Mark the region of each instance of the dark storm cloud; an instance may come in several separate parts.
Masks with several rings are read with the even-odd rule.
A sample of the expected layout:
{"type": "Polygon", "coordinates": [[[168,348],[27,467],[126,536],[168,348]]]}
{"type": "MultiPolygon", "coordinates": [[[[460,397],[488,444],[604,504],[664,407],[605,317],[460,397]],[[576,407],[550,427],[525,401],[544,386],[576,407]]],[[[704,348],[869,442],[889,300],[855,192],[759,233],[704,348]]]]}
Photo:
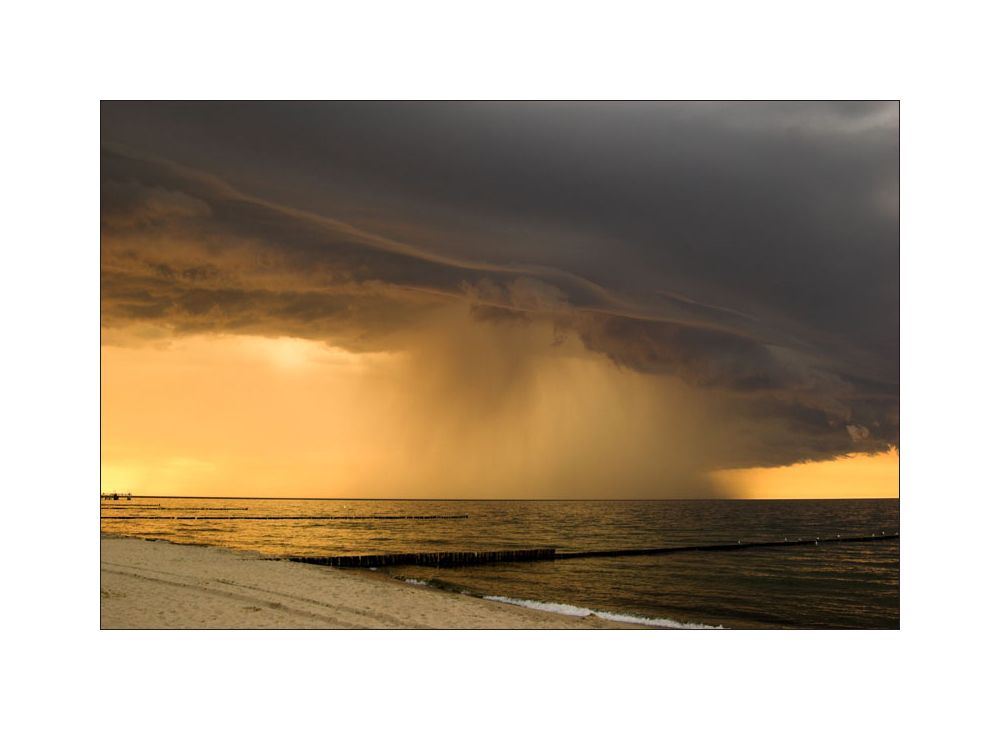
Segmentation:
{"type": "Polygon", "coordinates": [[[102,114],[102,324],[111,331],[141,320],[178,331],[219,330],[312,337],[359,349],[384,346],[433,307],[461,300],[485,327],[542,318],[628,370],[676,376],[695,386],[728,392],[752,416],[785,425],[793,445],[771,444],[781,461],[799,460],[898,443],[899,291],[898,218],[898,107],[894,104],[351,104],[103,104],[102,114]]]}

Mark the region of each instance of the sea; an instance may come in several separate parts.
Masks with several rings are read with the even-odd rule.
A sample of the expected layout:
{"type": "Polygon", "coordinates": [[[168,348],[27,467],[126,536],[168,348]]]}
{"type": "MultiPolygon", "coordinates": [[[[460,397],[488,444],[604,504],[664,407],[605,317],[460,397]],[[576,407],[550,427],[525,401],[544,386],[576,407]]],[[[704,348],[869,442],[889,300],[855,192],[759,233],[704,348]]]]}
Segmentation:
{"type": "Polygon", "coordinates": [[[552,612],[662,627],[700,629],[899,629],[900,542],[898,538],[860,542],[814,542],[819,539],[899,535],[899,499],[831,500],[665,500],[661,501],[377,500],[136,497],[101,501],[102,533],[254,551],[269,557],[301,557],[552,548],[558,553],[803,540],[808,543],[723,551],[701,551],[443,567],[399,565],[374,569],[398,580],[552,612]],[[381,517],[420,517],[425,519],[370,519],[381,517]]]}

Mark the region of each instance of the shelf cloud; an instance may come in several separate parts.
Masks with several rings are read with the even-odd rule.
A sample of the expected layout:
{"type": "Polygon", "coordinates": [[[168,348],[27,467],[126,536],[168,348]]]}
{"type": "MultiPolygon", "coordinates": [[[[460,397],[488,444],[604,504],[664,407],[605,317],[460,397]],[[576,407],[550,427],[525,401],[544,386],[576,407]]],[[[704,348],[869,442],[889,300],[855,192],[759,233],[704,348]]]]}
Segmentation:
{"type": "MultiPolygon", "coordinates": [[[[694,493],[710,493],[699,476],[718,468],[775,466],[899,448],[899,337],[898,104],[430,103],[103,103],[102,111],[101,194],[101,332],[106,347],[146,348],[201,335],[302,338],[353,353],[409,353],[420,366],[406,377],[446,373],[452,401],[482,405],[485,395],[516,403],[553,358],[581,358],[614,378],[642,384],[652,407],[618,424],[651,449],[643,430],[683,430],[685,420],[701,439],[682,470],[694,493]]],[[[497,417],[506,440],[518,426],[518,412],[476,411],[452,407],[455,426],[497,417]]],[[[431,409],[443,391],[430,389],[419,407],[431,409]]]]}

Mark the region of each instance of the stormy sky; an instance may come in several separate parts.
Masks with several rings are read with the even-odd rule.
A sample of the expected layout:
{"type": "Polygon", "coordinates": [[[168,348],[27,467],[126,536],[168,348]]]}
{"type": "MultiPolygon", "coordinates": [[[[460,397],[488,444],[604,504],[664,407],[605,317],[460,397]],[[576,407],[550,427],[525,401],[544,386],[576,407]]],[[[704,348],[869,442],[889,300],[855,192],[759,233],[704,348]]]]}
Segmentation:
{"type": "Polygon", "coordinates": [[[303,452],[275,435],[274,416],[308,442],[315,490],[338,490],[331,470],[350,475],[351,494],[453,496],[491,496],[687,496],[717,494],[710,475],[718,470],[784,466],[899,449],[899,120],[898,103],[102,103],[101,109],[102,465],[172,464],[166,475],[189,463],[217,475],[242,462],[235,426],[217,413],[260,424],[253,455],[271,455],[259,473],[303,463],[303,452]],[[293,390],[266,374],[256,343],[309,363],[293,390]],[[135,422],[198,422],[200,409],[212,413],[213,432],[183,441],[135,422]],[[250,399],[268,403],[255,413],[233,405],[250,399]],[[184,411],[156,398],[166,387],[184,411]]]}

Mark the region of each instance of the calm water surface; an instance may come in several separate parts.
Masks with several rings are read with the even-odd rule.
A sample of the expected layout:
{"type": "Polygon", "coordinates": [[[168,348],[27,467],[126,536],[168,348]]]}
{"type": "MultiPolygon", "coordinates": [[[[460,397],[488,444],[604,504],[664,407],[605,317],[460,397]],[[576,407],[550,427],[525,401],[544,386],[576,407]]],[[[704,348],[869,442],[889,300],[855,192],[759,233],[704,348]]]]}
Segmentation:
{"type": "MultiPolygon", "coordinates": [[[[104,532],[176,542],[217,545],[277,556],[338,555],[550,547],[560,551],[603,550],[877,534],[899,532],[899,500],[537,501],[284,500],[161,498],[101,501],[101,528],[104,532]],[[323,520],[309,517],[373,515],[469,515],[467,520],[323,520]],[[228,520],[221,517],[296,516],[295,520],[228,520]],[[154,519],[150,517],[201,517],[197,520],[154,519]],[[143,519],[106,519],[123,516],[143,519]]],[[[440,568],[399,566],[384,570],[398,578],[568,613],[592,611],[630,620],[744,628],[899,628],[899,540],[864,543],[839,543],[720,552],[674,554],[440,568]]]]}

